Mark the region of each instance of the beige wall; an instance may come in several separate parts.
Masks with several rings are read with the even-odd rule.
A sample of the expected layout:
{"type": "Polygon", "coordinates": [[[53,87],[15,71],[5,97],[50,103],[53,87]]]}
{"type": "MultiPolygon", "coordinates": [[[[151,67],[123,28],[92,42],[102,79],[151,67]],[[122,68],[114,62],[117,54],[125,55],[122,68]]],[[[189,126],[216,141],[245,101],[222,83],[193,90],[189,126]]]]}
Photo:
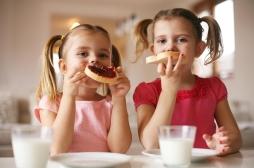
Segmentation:
{"type": "MultiPolygon", "coordinates": [[[[53,14],[67,14],[93,17],[96,10],[96,16],[122,18],[129,15],[134,11],[140,18],[151,16],[160,9],[165,8],[170,8],[173,3],[166,5],[165,4],[151,5],[144,8],[137,5],[131,6],[122,5],[118,6],[111,5],[105,2],[99,5],[90,1],[89,5],[86,0],[80,1],[55,1],[46,0],[42,1],[36,0],[0,0],[0,24],[1,22],[0,34],[0,91],[5,90],[9,91],[20,99],[27,100],[34,91],[39,79],[40,62],[39,58],[44,44],[50,35],[50,19],[53,14]]],[[[246,100],[251,101],[251,107],[254,114],[254,101],[253,97],[254,91],[254,75],[250,74],[254,71],[253,61],[254,63],[253,50],[252,52],[254,41],[253,35],[254,24],[253,20],[254,16],[254,1],[250,0],[245,0],[241,1],[235,1],[236,46],[236,51],[235,74],[233,79],[225,80],[227,86],[229,91],[229,98],[232,99],[246,100]]],[[[144,80],[148,81],[152,79],[157,75],[153,70],[154,66],[140,66],[145,63],[143,59],[136,64],[131,64],[125,61],[125,65],[132,84],[132,87],[128,97],[128,103],[132,103],[131,97],[134,89],[138,83],[144,80]]],[[[127,43],[127,54],[131,57],[134,55],[133,50],[134,41],[131,37],[127,43]]],[[[28,111],[27,106],[21,105],[22,111],[28,111]]],[[[187,7],[183,3],[181,7],[187,7]]]]}
{"type": "Polygon", "coordinates": [[[235,63],[235,70],[233,78],[225,81],[228,88],[229,94],[229,98],[231,99],[250,102],[250,108],[252,115],[252,119],[254,119],[254,97],[253,99],[254,89],[254,60],[253,50],[254,44],[254,32],[253,34],[254,26],[254,20],[253,22],[254,14],[254,0],[243,0],[241,1],[234,1],[235,15],[235,38],[236,42],[235,63]]]}

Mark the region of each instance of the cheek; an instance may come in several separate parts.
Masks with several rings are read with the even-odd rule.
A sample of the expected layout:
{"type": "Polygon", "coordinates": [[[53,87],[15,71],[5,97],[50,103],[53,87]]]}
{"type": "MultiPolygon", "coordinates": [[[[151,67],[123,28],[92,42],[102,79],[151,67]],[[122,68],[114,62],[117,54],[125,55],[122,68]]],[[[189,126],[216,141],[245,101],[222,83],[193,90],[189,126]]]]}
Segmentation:
{"type": "Polygon", "coordinates": [[[163,52],[164,48],[160,46],[155,44],[154,47],[154,54],[159,54],[157,53],[163,52]]]}
{"type": "Polygon", "coordinates": [[[88,63],[88,61],[80,61],[76,60],[74,61],[75,60],[71,61],[68,65],[67,63],[67,69],[71,69],[77,71],[84,70],[86,66],[88,63]]]}
{"type": "Polygon", "coordinates": [[[84,68],[88,65],[88,61],[81,61],[79,65],[81,67],[79,68],[84,68]]]}

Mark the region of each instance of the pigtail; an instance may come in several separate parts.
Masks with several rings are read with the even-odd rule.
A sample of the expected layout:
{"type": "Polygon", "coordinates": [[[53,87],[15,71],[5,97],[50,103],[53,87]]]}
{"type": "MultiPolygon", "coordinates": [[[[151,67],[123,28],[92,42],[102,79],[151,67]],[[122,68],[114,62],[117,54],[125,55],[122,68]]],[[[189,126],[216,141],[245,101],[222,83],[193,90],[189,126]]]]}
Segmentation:
{"type": "Polygon", "coordinates": [[[205,60],[205,65],[206,65],[214,61],[220,57],[223,52],[223,47],[221,35],[221,31],[219,25],[216,20],[209,16],[205,16],[205,17],[200,18],[200,21],[203,21],[207,23],[209,30],[208,29],[207,42],[207,47],[209,48],[209,52],[208,56],[205,60]]]}
{"type": "Polygon", "coordinates": [[[141,21],[140,21],[136,27],[135,29],[136,43],[136,52],[137,58],[136,60],[140,57],[143,51],[149,47],[148,34],[148,26],[154,21],[151,19],[145,19],[141,21]]]}
{"type": "Polygon", "coordinates": [[[36,98],[39,99],[44,95],[48,95],[51,100],[55,100],[57,96],[58,92],[57,94],[56,78],[53,65],[53,56],[55,44],[58,40],[61,40],[62,36],[60,35],[56,35],[49,39],[49,40],[44,48],[42,56],[42,68],[40,82],[36,92],[36,98]]]}
{"type": "Polygon", "coordinates": [[[114,46],[116,45],[112,45],[112,63],[114,67],[118,67],[121,66],[121,59],[118,49],[114,46]]]}

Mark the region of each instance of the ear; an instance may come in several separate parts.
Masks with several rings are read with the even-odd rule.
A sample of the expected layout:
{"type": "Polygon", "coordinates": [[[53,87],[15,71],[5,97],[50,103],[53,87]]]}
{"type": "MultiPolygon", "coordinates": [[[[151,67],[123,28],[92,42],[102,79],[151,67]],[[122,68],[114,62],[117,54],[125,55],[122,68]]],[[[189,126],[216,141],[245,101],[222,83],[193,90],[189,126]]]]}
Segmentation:
{"type": "Polygon", "coordinates": [[[59,68],[61,73],[64,74],[66,73],[66,64],[64,60],[65,59],[59,59],[59,68]]]}
{"type": "Polygon", "coordinates": [[[203,53],[207,46],[205,42],[203,41],[199,41],[201,42],[198,42],[196,50],[197,55],[196,53],[196,56],[197,58],[203,53]]]}
{"type": "Polygon", "coordinates": [[[154,52],[154,45],[152,43],[149,47],[150,50],[153,54],[154,52]]]}

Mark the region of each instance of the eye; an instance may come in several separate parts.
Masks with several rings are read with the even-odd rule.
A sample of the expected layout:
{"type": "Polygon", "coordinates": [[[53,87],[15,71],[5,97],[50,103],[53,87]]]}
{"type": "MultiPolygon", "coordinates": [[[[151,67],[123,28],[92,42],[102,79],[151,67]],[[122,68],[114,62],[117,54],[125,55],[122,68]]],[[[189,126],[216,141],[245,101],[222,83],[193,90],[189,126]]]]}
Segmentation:
{"type": "Polygon", "coordinates": [[[99,52],[98,57],[103,59],[108,58],[111,56],[107,53],[100,53],[99,52]]]}
{"type": "Polygon", "coordinates": [[[168,41],[165,39],[159,39],[155,42],[157,43],[160,44],[164,44],[168,41]]]}
{"type": "Polygon", "coordinates": [[[81,51],[83,52],[79,52],[78,55],[82,57],[88,57],[89,56],[89,52],[85,51],[81,51]]]}
{"type": "Polygon", "coordinates": [[[187,38],[183,37],[178,37],[176,40],[177,43],[182,43],[187,42],[187,38]]]}

